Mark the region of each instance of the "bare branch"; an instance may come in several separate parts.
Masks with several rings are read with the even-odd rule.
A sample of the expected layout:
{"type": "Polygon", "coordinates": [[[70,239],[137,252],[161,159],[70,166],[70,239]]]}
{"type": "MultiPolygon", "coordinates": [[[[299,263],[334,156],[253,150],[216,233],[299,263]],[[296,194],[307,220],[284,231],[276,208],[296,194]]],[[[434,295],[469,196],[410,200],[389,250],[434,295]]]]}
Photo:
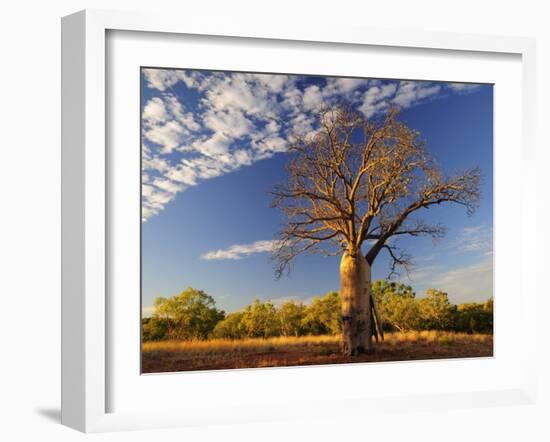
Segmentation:
{"type": "Polygon", "coordinates": [[[390,272],[387,277],[387,279],[391,279],[394,275],[398,275],[398,267],[403,267],[408,275],[411,270],[413,263],[412,258],[405,252],[400,250],[395,246],[391,246],[387,244],[383,244],[382,248],[387,250],[391,258],[390,267],[390,272]]]}
{"type": "Polygon", "coordinates": [[[426,209],[432,206],[447,203],[452,203],[464,206],[469,214],[473,213],[477,205],[480,196],[479,192],[480,172],[477,168],[469,170],[462,175],[445,180],[437,169],[433,168],[427,170],[428,181],[421,188],[411,203],[401,209],[393,207],[385,213],[381,215],[379,220],[380,232],[377,237],[377,241],[371,248],[366,256],[367,261],[371,264],[381,250],[388,239],[397,234],[409,234],[413,235],[428,234],[434,237],[441,237],[444,233],[443,226],[435,227],[421,226],[417,229],[410,229],[402,228],[410,215],[421,209],[426,209]]]}
{"type": "Polygon", "coordinates": [[[280,274],[298,254],[306,252],[337,253],[343,250],[358,252],[365,240],[376,240],[365,257],[371,265],[381,250],[386,248],[397,266],[406,260],[387,244],[389,238],[400,235],[441,237],[446,230],[440,225],[429,225],[421,221],[412,222],[408,219],[419,210],[445,203],[463,205],[468,213],[473,213],[479,198],[480,171],[474,169],[447,179],[426,152],[420,134],[400,121],[398,109],[392,107],[383,118],[369,119],[344,104],[319,110],[317,130],[312,134],[295,134],[290,141],[291,160],[288,166],[288,180],[274,188],[272,205],[283,212],[287,219],[279,235],[281,247],[275,254],[280,274]]]}

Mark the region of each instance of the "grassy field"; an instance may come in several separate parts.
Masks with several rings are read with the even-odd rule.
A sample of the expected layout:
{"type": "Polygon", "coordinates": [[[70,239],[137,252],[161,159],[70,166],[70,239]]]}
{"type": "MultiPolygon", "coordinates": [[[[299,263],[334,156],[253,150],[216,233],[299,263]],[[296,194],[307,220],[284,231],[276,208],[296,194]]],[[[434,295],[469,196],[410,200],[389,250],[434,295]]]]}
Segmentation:
{"type": "Polygon", "coordinates": [[[377,344],[375,354],[352,357],[342,356],[339,351],[340,336],[275,337],[277,338],[232,340],[213,339],[206,341],[175,341],[145,342],[142,347],[142,373],[152,373],[182,371],[307,365],[350,363],[359,362],[399,361],[448,358],[483,357],[493,356],[493,336],[485,334],[470,334],[429,331],[416,332],[392,333],[387,334],[384,341],[377,344]]]}

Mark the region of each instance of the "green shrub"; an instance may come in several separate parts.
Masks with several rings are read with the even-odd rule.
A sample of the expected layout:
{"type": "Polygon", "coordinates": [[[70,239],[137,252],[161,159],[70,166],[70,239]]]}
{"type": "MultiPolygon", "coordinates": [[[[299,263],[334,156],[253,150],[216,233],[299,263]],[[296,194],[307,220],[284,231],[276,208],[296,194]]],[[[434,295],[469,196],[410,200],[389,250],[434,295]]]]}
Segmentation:
{"type": "MultiPolygon", "coordinates": [[[[338,292],[330,292],[322,297],[315,297],[309,305],[289,300],[277,308],[272,302],[256,300],[242,310],[226,315],[216,308],[214,299],[202,291],[189,288],[178,295],[170,298],[156,298],[154,316],[142,320],[142,341],[155,341],[169,339],[193,340],[211,337],[230,339],[253,338],[265,338],[277,336],[334,335],[340,334],[342,329],[341,312],[341,300],[338,292]]],[[[428,289],[425,297],[417,298],[410,285],[380,280],[372,284],[373,294],[383,329],[387,331],[408,331],[429,330],[452,331],[470,333],[493,333],[493,298],[489,299],[484,303],[451,304],[447,294],[440,290],[428,289]]]]}

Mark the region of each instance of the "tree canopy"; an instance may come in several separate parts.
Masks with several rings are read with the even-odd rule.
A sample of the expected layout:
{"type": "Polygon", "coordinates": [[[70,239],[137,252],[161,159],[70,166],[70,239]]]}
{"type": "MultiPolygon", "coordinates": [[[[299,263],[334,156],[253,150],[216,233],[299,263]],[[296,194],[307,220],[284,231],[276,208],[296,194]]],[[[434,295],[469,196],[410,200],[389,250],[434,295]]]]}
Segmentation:
{"type": "Polygon", "coordinates": [[[277,264],[276,272],[279,277],[298,254],[305,252],[319,252],[327,254],[356,253],[367,239],[373,241],[365,257],[370,266],[384,248],[392,257],[391,274],[397,267],[410,265],[410,257],[388,242],[391,237],[402,235],[427,235],[437,238],[444,234],[444,226],[431,224],[414,215],[421,209],[448,202],[464,206],[469,214],[473,211],[479,198],[480,171],[476,167],[455,176],[447,177],[427,152],[419,132],[408,127],[399,117],[399,110],[395,107],[390,109],[384,117],[370,119],[345,104],[322,109],[318,116],[318,130],[312,134],[295,133],[290,142],[291,161],[288,166],[288,179],[274,188],[272,205],[282,210],[286,216],[285,227],[278,233],[280,246],[275,253],[277,264]]]}
{"type": "Polygon", "coordinates": [[[197,290],[192,288],[188,288],[176,296],[168,298],[159,297],[154,300],[154,309],[153,320],[158,321],[162,321],[166,324],[167,334],[170,339],[205,339],[212,331],[216,325],[224,316],[224,312],[216,308],[214,299],[201,290],[197,290]]]}
{"type": "MultiPolygon", "coordinates": [[[[190,340],[216,338],[230,339],[261,338],[276,336],[336,335],[342,333],[341,300],[339,292],[329,292],[323,296],[317,296],[308,303],[292,300],[288,300],[279,305],[266,301],[255,300],[241,310],[227,314],[215,307],[214,300],[202,291],[189,288],[180,294],[170,298],[157,298],[158,309],[151,317],[143,318],[142,325],[142,336],[144,341],[153,341],[171,339],[190,340]]],[[[484,303],[451,304],[445,291],[430,288],[424,296],[418,298],[410,285],[380,280],[372,283],[372,292],[379,308],[380,318],[384,331],[437,330],[473,333],[491,333],[493,329],[493,301],[491,297],[484,303]]]]}

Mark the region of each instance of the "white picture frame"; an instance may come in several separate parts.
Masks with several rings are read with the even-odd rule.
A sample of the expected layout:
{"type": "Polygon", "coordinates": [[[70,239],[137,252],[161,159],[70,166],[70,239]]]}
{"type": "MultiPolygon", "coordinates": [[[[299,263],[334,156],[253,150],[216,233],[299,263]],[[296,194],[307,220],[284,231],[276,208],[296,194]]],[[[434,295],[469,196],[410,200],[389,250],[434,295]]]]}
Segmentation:
{"type": "MultiPolygon", "coordinates": [[[[372,412],[532,403],[536,394],[534,347],[535,323],[521,318],[536,318],[536,304],[532,259],[537,253],[534,233],[536,193],[526,190],[536,188],[534,171],[535,44],[532,39],[397,30],[393,31],[312,24],[296,27],[265,26],[252,23],[212,22],[198,17],[185,22],[176,17],[137,13],[87,10],[62,18],[62,348],[62,424],[86,432],[208,424],[214,415],[217,422],[243,422],[301,417],[322,416],[337,409],[340,415],[368,414],[372,412]],[[135,31],[168,34],[213,36],[293,42],[311,42],[326,44],[375,46],[380,48],[425,49],[443,51],[466,51],[478,54],[512,54],[521,57],[522,92],[521,127],[521,146],[523,186],[521,194],[522,209],[520,246],[521,254],[521,315],[519,320],[526,345],[521,361],[523,369],[520,384],[500,389],[466,391],[459,393],[433,392],[423,395],[401,396],[394,394],[370,400],[360,397],[345,397],[321,401],[316,401],[291,407],[258,407],[248,398],[234,398],[233,413],[207,415],[200,409],[192,415],[176,408],[170,410],[119,412],[109,411],[108,397],[111,387],[108,375],[112,357],[107,337],[110,318],[108,296],[108,246],[111,232],[107,227],[109,200],[106,120],[109,116],[107,105],[106,62],[107,64],[106,36],[108,31],[135,31]]],[[[496,253],[507,253],[497,248],[496,253]]]]}

